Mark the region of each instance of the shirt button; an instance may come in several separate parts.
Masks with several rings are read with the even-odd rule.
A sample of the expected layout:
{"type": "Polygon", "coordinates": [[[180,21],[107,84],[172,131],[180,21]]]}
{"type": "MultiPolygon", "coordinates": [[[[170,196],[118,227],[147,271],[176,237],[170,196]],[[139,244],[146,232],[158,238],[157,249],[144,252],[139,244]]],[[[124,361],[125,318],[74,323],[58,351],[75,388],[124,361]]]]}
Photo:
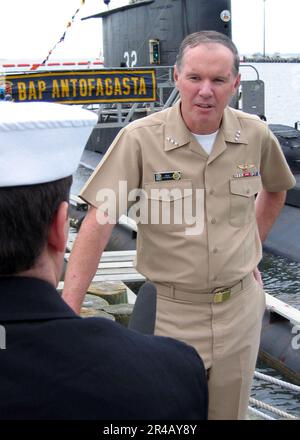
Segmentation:
{"type": "Polygon", "coordinates": [[[248,188],[246,191],[246,194],[250,194],[250,190],[248,188]]]}
{"type": "Polygon", "coordinates": [[[218,251],[218,249],[216,248],[215,249],[214,247],[213,252],[215,255],[218,251]]]}
{"type": "Polygon", "coordinates": [[[210,195],[214,195],[215,194],[215,190],[214,189],[210,189],[209,192],[210,195]]]}
{"type": "Polygon", "coordinates": [[[217,222],[215,218],[212,218],[211,221],[212,224],[216,224],[216,222],[217,222]]]}

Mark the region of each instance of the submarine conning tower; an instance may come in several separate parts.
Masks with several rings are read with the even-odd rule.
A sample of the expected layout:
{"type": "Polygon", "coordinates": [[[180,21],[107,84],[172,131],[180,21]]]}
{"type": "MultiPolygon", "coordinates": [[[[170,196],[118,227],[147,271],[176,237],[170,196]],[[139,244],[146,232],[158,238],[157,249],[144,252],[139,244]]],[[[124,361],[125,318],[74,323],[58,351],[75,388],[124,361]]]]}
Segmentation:
{"type": "Polygon", "coordinates": [[[155,111],[159,111],[172,105],[179,97],[173,81],[173,68],[179,48],[181,42],[188,34],[202,30],[215,30],[225,34],[231,38],[231,0],[145,0],[141,1],[84,18],[83,19],[102,18],[102,27],[104,66],[109,69],[124,68],[124,72],[128,68],[150,67],[155,70],[156,84],[156,99],[152,102],[145,102],[138,100],[129,102],[117,101],[101,104],[98,109],[98,123],[91,135],[85,149],[99,152],[104,154],[120,129],[135,119],[143,117],[155,111]]]}
{"type": "Polygon", "coordinates": [[[84,18],[102,18],[103,26],[103,51],[105,67],[118,67],[153,66],[157,65],[170,66],[174,64],[180,43],[187,34],[202,30],[213,30],[221,32],[231,37],[231,0],[144,0],[84,18]]]}

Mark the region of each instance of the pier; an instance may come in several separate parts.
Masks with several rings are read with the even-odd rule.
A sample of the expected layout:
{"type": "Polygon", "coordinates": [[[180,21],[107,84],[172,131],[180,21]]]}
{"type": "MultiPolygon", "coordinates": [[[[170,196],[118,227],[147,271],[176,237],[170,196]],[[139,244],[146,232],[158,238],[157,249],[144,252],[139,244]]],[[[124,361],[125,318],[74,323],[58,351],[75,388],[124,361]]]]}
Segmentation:
{"type": "Polygon", "coordinates": [[[251,57],[243,56],[241,60],[242,64],[243,62],[252,63],[299,63],[300,61],[300,57],[286,57],[268,56],[262,57],[264,56],[258,57],[251,57]]]}

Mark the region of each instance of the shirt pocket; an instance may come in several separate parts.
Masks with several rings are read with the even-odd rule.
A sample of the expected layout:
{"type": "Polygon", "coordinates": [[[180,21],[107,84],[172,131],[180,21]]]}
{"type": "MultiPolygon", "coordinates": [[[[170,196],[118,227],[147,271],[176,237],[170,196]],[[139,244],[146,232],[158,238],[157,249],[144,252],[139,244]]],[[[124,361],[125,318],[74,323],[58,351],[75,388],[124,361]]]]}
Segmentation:
{"type": "Polygon", "coordinates": [[[234,178],[230,180],[230,217],[229,221],[232,226],[237,227],[241,227],[247,224],[255,218],[255,196],[262,188],[261,176],[255,176],[251,177],[234,178]]]}
{"type": "Polygon", "coordinates": [[[185,210],[192,211],[193,196],[192,181],[189,179],[184,179],[179,181],[166,181],[145,183],[143,188],[146,194],[148,210],[148,224],[153,230],[174,231],[181,231],[189,225],[186,223],[185,210]]]}

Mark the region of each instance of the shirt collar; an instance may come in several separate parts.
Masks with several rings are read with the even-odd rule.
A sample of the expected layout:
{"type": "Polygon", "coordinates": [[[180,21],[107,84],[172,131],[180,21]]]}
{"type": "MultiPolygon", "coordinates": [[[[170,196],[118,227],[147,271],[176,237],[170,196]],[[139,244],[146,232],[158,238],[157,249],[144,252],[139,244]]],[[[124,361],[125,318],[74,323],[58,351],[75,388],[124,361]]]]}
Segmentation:
{"type": "MultiPolygon", "coordinates": [[[[169,151],[185,145],[193,140],[191,132],[186,126],[181,115],[180,104],[180,99],[170,110],[167,117],[167,122],[165,132],[165,142],[164,147],[165,151],[169,151]]],[[[224,141],[239,144],[248,144],[248,140],[243,131],[238,117],[231,107],[226,107],[224,112],[220,129],[223,135],[224,141]]]]}
{"type": "Polygon", "coordinates": [[[190,142],[191,138],[191,133],[184,123],[181,113],[180,106],[180,100],[169,110],[167,118],[165,132],[165,142],[164,147],[165,151],[174,150],[172,149],[178,148],[190,142]]]}
{"type": "Polygon", "coordinates": [[[248,140],[246,136],[240,121],[236,112],[231,107],[226,107],[224,111],[221,125],[220,130],[222,131],[224,139],[227,142],[239,144],[248,144],[248,140]]]}

